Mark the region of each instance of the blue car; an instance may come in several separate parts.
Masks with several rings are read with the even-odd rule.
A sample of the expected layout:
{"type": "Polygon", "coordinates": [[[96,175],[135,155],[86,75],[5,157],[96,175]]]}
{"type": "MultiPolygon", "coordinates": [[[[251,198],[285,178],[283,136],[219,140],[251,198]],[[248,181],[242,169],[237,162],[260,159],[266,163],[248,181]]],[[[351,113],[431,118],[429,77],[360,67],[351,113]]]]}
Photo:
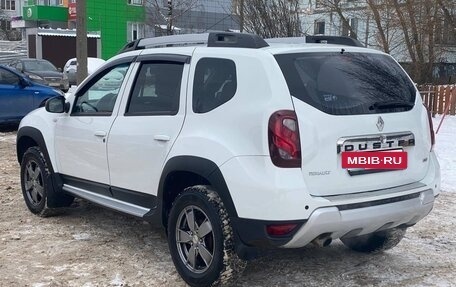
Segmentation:
{"type": "Polygon", "coordinates": [[[33,82],[24,75],[6,66],[0,65],[0,124],[10,124],[19,123],[22,118],[31,111],[39,107],[44,106],[46,100],[54,96],[63,95],[63,93],[53,88],[33,82]]]}

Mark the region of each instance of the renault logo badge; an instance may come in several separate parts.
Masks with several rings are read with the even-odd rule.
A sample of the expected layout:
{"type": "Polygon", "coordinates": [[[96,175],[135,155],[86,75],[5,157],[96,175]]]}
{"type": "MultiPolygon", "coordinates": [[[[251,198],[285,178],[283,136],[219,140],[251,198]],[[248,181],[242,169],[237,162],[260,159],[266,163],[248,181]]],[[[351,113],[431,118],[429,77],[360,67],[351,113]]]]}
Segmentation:
{"type": "Polygon", "coordinates": [[[384,127],[384,122],[381,116],[380,117],[379,115],[378,120],[376,125],[379,131],[382,131],[384,127]]]}

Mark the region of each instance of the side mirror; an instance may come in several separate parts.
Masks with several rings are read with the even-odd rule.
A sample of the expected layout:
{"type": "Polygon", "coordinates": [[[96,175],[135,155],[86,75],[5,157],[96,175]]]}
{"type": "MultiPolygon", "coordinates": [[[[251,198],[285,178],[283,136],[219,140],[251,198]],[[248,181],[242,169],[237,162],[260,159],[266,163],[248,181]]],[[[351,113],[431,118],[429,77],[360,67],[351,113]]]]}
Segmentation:
{"type": "Polygon", "coordinates": [[[61,69],[60,67],[56,69],[60,72],[62,72],[62,68],[61,69]]]}
{"type": "Polygon", "coordinates": [[[19,86],[22,88],[26,87],[30,85],[29,81],[25,78],[20,78],[19,82],[19,86]]]}
{"type": "Polygon", "coordinates": [[[64,96],[57,96],[47,100],[45,106],[46,111],[52,113],[64,113],[66,109],[65,98],[64,96]]]}

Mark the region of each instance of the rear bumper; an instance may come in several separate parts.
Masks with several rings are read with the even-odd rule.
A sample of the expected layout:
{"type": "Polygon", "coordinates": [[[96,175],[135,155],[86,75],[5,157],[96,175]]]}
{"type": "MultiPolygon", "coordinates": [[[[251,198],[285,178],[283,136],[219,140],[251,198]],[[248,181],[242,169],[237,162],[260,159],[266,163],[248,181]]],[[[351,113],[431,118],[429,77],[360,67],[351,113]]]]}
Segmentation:
{"type": "Polygon", "coordinates": [[[265,157],[238,157],[220,167],[223,174],[236,174],[236,181],[226,181],[235,205],[238,217],[231,220],[237,237],[237,244],[243,248],[271,247],[295,248],[304,246],[322,235],[334,239],[346,236],[355,236],[400,226],[405,227],[415,224],[427,215],[433,208],[434,198],[440,193],[440,168],[434,153],[431,153],[429,169],[426,175],[421,181],[385,189],[333,196],[319,197],[310,195],[299,169],[280,169],[273,167],[269,167],[269,159],[265,157]],[[267,224],[296,222],[300,225],[292,232],[286,236],[278,238],[269,236],[266,231],[267,224]]]}
{"type": "Polygon", "coordinates": [[[426,216],[432,210],[434,202],[434,194],[431,188],[423,191],[402,196],[356,204],[346,204],[328,207],[324,207],[314,210],[310,217],[304,220],[284,221],[271,221],[237,218],[232,218],[232,223],[236,232],[237,245],[239,256],[250,258],[243,255],[256,248],[265,249],[280,247],[285,248],[300,248],[318,238],[333,239],[356,236],[397,227],[408,227],[415,224],[426,216]],[[266,228],[267,224],[279,224],[282,223],[297,223],[297,228],[285,236],[275,237],[267,235],[266,228]]]}
{"type": "MultiPolygon", "coordinates": [[[[281,221],[304,220],[309,219],[313,212],[320,208],[369,202],[417,193],[430,189],[436,197],[440,191],[440,167],[433,151],[429,158],[429,166],[425,177],[419,181],[391,187],[391,183],[385,182],[385,188],[374,190],[357,191],[353,193],[330,196],[313,196],[302,175],[301,169],[295,168],[278,168],[274,166],[268,156],[255,156],[235,157],[219,167],[224,177],[239,218],[269,221],[281,221]]],[[[330,176],[326,178],[329,184],[335,185],[330,176]]],[[[396,172],[390,172],[390,177],[397,177],[396,172]]]]}
{"type": "MultiPolygon", "coordinates": [[[[352,209],[343,209],[347,206],[337,206],[320,208],[314,211],[308,220],[298,231],[289,242],[282,246],[288,248],[295,248],[304,246],[320,236],[330,237],[334,239],[346,236],[349,237],[361,235],[392,228],[400,226],[405,227],[412,226],[423,218],[432,210],[434,201],[433,190],[429,189],[418,193],[412,194],[408,197],[397,197],[399,201],[385,204],[375,205],[377,203],[372,201],[373,206],[358,208],[354,204],[352,209]],[[407,200],[399,200],[403,198],[407,200]]],[[[394,200],[393,197],[388,200],[394,200]]]]}

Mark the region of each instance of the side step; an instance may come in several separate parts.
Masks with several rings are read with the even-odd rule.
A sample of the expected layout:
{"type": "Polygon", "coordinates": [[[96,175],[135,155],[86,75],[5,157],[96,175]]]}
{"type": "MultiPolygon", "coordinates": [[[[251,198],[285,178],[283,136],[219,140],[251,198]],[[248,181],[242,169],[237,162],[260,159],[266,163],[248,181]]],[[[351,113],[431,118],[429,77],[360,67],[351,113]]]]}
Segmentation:
{"type": "Polygon", "coordinates": [[[96,193],[92,192],[65,184],[63,186],[63,190],[73,195],[87,200],[105,207],[138,217],[143,217],[147,213],[151,211],[150,209],[122,201],[96,193]]]}

